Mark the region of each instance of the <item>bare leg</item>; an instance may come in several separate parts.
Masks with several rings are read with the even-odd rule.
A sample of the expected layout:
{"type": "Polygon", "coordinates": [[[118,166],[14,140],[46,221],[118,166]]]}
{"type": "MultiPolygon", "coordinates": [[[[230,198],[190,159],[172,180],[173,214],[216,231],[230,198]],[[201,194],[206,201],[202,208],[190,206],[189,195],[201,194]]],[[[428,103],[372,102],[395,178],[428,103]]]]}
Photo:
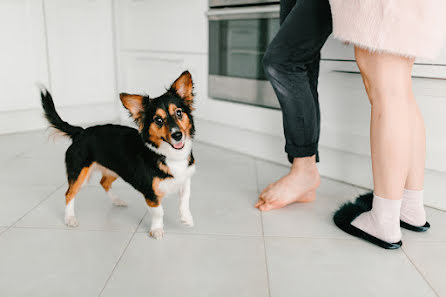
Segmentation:
{"type": "Polygon", "coordinates": [[[424,122],[420,111],[417,105],[416,110],[416,114],[414,120],[414,125],[412,145],[412,152],[409,171],[405,186],[401,208],[400,219],[404,222],[414,226],[424,226],[426,223],[426,214],[424,206],[424,193],[423,189],[424,185],[424,177],[426,146],[424,122]]]}
{"type": "Polygon", "coordinates": [[[189,205],[191,186],[191,182],[190,177],[185,183],[180,193],[180,202],[179,209],[181,221],[184,224],[192,227],[194,224],[192,214],[191,214],[189,205]]]}
{"type": "Polygon", "coordinates": [[[372,112],[371,121],[371,151],[375,194],[386,199],[400,200],[402,196],[403,190],[411,168],[411,161],[414,157],[413,147],[416,112],[416,104],[412,91],[411,75],[413,59],[387,54],[370,53],[364,49],[354,48],[357,60],[371,105],[372,112]]]}
{"type": "MultiPolygon", "coordinates": [[[[426,141],[424,121],[421,113],[417,105],[415,111],[414,126],[412,144],[412,152],[410,165],[409,172],[408,176],[406,180],[405,189],[409,190],[418,191],[423,190],[424,186],[424,173],[425,167],[426,145],[426,141]]],[[[413,99],[414,103],[415,101],[414,97],[413,99]]]]}
{"type": "Polygon", "coordinates": [[[413,59],[388,54],[372,53],[356,47],[355,52],[356,58],[371,105],[371,150],[374,184],[375,194],[372,210],[361,214],[353,221],[352,225],[375,237],[390,243],[395,243],[401,239],[401,233],[399,225],[401,203],[403,192],[411,167],[414,152],[413,148],[416,111],[416,104],[412,91],[411,73],[413,64],[413,59]]]}
{"type": "Polygon", "coordinates": [[[289,173],[277,181],[271,184],[263,190],[259,197],[259,199],[255,206],[262,211],[266,211],[283,207],[294,202],[309,202],[314,200],[316,196],[316,190],[320,184],[320,178],[318,170],[316,166],[316,162],[315,155],[311,157],[299,158],[295,158],[289,173]]]}

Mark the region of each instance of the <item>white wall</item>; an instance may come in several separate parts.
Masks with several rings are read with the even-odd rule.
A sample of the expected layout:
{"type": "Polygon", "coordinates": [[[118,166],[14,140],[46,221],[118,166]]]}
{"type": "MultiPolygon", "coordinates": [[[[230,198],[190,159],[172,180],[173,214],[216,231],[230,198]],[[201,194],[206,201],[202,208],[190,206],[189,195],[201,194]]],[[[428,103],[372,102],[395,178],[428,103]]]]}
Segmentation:
{"type": "MultiPolygon", "coordinates": [[[[123,91],[143,91],[156,96],[185,68],[190,68],[197,85],[197,139],[282,164],[288,164],[283,150],[284,144],[281,114],[279,111],[215,100],[207,97],[207,20],[205,14],[207,7],[207,0],[187,1],[124,0],[119,1],[115,11],[119,35],[118,42],[118,57],[120,72],[119,89],[123,91]]],[[[338,70],[356,72],[355,62],[323,61],[321,65],[320,87],[319,87],[322,117],[322,131],[320,144],[321,162],[318,166],[323,175],[350,183],[366,187],[372,188],[371,165],[369,149],[369,129],[370,107],[359,74],[338,72],[338,70]]],[[[428,143],[428,152],[426,176],[426,204],[446,209],[446,197],[441,197],[442,185],[446,179],[446,138],[443,130],[446,125],[446,117],[442,116],[446,108],[446,81],[442,79],[433,79],[433,77],[446,78],[446,66],[424,65],[415,67],[414,75],[427,78],[414,78],[414,87],[417,98],[426,120],[428,143]]],[[[325,58],[334,59],[353,60],[351,48],[346,50],[342,44],[330,41],[324,53],[325,58]]],[[[446,49],[435,63],[446,64],[446,49]]]]}
{"type": "Polygon", "coordinates": [[[19,131],[40,129],[47,126],[42,116],[36,82],[44,83],[52,92],[56,106],[64,119],[76,124],[81,123],[109,121],[118,118],[113,38],[112,0],[2,0],[0,4],[0,29],[2,54],[0,56],[0,119],[0,133],[9,133],[19,131]]]}

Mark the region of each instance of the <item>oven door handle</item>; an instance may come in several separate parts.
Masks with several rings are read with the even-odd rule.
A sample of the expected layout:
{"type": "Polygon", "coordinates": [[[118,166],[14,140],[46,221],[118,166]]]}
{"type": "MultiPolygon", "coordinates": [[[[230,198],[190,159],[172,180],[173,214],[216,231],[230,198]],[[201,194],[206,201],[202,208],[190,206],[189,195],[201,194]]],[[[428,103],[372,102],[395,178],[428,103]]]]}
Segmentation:
{"type": "Polygon", "coordinates": [[[258,6],[251,7],[231,8],[225,8],[211,9],[206,12],[206,14],[210,20],[218,20],[241,19],[246,19],[269,18],[278,18],[280,10],[280,5],[276,5],[258,6]]]}

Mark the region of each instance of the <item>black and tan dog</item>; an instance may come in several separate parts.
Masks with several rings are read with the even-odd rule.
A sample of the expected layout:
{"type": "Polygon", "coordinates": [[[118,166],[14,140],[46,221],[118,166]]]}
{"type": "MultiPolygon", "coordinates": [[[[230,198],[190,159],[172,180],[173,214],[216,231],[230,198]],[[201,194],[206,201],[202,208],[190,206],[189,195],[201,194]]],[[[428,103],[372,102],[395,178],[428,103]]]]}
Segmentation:
{"type": "Polygon", "coordinates": [[[191,178],[195,170],[195,164],[192,152],[192,142],[195,130],[192,114],[194,97],[192,79],[190,73],[186,71],[178,78],[164,94],[156,98],[138,95],[120,94],[120,98],[124,107],[128,110],[138,126],[138,130],[129,127],[109,124],[89,127],[85,129],[71,125],[61,119],[57,113],[50,92],[42,90],[41,95],[42,105],[47,119],[52,126],[72,139],[72,144],[67,150],[65,159],[68,181],[68,189],[66,193],[65,224],[74,227],[78,225],[74,210],[74,203],[76,195],[93,170],[100,170],[102,174],[101,184],[112,200],[113,204],[120,206],[126,206],[126,202],[119,199],[111,193],[111,186],[118,176],[142,193],[152,215],[150,235],[157,239],[163,238],[163,209],[161,205],[162,198],[167,194],[174,192],[180,192],[180,214],[182,222],[187,225],[193,226],[193,218],[189,208],[190,188],[191,178]]]}

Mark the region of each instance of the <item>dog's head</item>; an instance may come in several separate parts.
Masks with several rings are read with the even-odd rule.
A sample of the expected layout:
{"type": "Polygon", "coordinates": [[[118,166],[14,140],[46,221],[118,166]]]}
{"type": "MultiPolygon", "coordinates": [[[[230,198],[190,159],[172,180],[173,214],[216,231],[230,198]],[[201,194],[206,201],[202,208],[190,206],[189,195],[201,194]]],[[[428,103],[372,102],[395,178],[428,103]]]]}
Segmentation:
{"type": "Polygon", "coordinates": [[[165,155],[191,148],[190,144],[195,132],[194,124],[192,115],[194,95],[193,90],[193,83],[191,75],[187,70],[178,77],[164,94],[156,98],[150,98],[147,96],[136,95],[121,93],[120,98],[125,108],[129,111],[131,116],[139,128],[142,138],[146,144],[165,155]]]}

